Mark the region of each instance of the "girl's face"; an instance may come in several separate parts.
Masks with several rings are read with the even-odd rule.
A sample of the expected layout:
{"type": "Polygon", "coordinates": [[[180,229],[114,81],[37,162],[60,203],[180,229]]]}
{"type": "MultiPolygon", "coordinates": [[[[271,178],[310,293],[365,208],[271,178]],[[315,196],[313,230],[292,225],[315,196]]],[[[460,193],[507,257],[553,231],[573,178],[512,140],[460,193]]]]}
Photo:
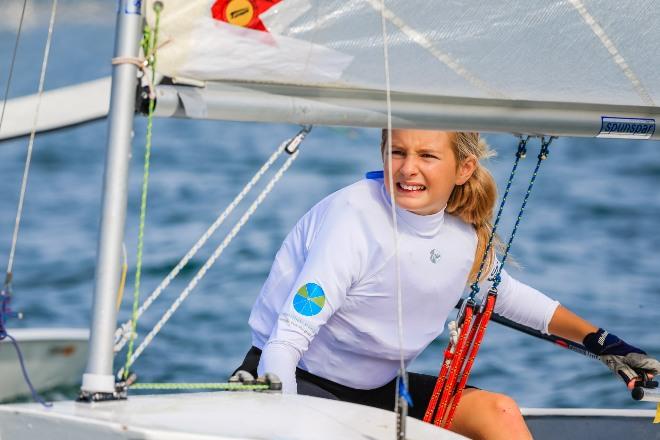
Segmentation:
{"type": "MultiPolygon", "coordinates": [[[[454,134],[450,132],[401,129],[394,129],[392,133],[392,170],[395,202],[399,207],[420,215],[427,215],[436,213],[444,209],[455,186],[464,184],[472,174],[477,164],[475,157],[470,157],[458,164],[452,146],[454,139],[454,134]]],[[[389,181],[389,172],[386,146],[384,157],[384,179],[387,191],[392,194],[389,181]]]]}

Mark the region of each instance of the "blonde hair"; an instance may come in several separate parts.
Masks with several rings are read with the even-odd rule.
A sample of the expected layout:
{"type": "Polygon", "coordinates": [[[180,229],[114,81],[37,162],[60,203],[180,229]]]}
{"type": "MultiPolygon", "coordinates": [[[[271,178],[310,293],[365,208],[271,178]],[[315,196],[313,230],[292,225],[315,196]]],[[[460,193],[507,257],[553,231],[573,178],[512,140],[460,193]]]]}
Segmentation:
{"type": "MultiPolygon", "coordinates": [[[[465,222],[473,226],[477,235],[477,244],[474,261],[468,277],[467,283],[475,281],[491,233],[493,212],[497,197],[497,186],[490,172],[480,163],[480,159],[486,159],[496,154],[480,136],[479,132],[454,132],[453,137],[452,147],[457,163],[457,167],[469,157],[475,157],[477,161],[475,170],[469,179],[462,185],[456,185],[449,198],[445,211],[460,218],[465,222]]],[[[488,253],[480,281],[487,276],[495,261],[495,248],[502,246],[496,236],[493,245],[488,253]]],[[[382,130],[381,153],[384,158],[387,141],[387,129],[382,130]]]]}

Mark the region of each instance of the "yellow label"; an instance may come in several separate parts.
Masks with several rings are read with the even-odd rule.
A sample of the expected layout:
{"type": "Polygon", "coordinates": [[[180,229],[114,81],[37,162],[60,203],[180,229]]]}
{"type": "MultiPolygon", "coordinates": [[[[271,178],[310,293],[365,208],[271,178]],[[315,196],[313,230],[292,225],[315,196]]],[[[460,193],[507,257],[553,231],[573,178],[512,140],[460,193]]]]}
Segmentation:
{"type": "Polygon", "coordinates": [[[248,25],[254,16],[254,9],[252,3],[248,0],[233,0],[228,3],[225,11],[225,15],[228,23],[235,25],[244,27],[248,25]]]}
{"type": "Polygon", "coordinates": [[[660,423],[660,404],[658,404],[656,411],[655,420],[654,418],[654,423],[660,423]]]}

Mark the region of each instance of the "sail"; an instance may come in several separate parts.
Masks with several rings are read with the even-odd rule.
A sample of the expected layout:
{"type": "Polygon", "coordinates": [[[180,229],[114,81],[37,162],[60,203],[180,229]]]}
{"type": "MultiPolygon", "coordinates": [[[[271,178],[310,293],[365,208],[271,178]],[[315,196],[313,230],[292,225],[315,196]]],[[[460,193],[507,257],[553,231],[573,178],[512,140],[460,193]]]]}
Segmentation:
{"type": "MultiPolygon", "coordinates": [[[[397,96],[433,99],[519,103],[516,108],[542,108],[552,102],[552,108],[617,113],[608,116],[633,119],[657,119],[660,99],[660,77],[657,73],[660,35],[660,12],[652,0],[511,0],[465,1],[375,0],[165,0],[159,30],[158,71],[181,82],[234,82],[293,86],[313,89],[317,93],[340,93],[347,91],[384,91],[386,87],[383,25],[385,21],[390,89],[397,96]]],[[[642,136],[651,137],[656,129],[654,125],[640,128],[642,136]]],[[[148,21],[154,25],[154,14],[149,2],[145,9],[148,21]]]]}

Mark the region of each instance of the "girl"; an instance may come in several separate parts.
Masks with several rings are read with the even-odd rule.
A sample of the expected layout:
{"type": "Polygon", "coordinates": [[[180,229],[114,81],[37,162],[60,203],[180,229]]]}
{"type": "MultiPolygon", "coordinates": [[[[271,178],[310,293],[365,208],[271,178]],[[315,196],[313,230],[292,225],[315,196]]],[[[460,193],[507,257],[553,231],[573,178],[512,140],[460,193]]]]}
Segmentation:
{"type": "MultiPolygon", "coordinates": [[[[473,282],[489,237],[497,189],[489,172],[479,162],[491,153],[477,133],[413,130],[392,130],[392,168],[384,159],[384,174],[376,173],[325,198],[304,215],[285,239],[249,318],[254,343],[240,369],[256,373],[273,372],[282,380],[284,392],[307,394],[393,409],[400,355],[407,365],[443,331],[445,321],[469,283],[473,282]],[[403,341],[399,339],[397,320],[397,281],[390,194],[395,195],[403,321],[403,341]],[[387,178],[391,171],[393,183],[387,178]]],[[[612,360],[608,365],[632,385],[640,369],[651,375],[660,373],[660,362],[582,319],[538,291],[515,280],[503,270],[495,312],[524,325],[585,344],[592,352],[612,360]]],[[[470,387],[464,392],[451,429],[470,438],[509,439],[532,438],[516,404],[510,397],[470,387]]],[[[409,389],[414,403],[409,415],[422,419],[437,377],[409,373],[409,389]]],[[[494,252],[487,257],[486,277],[497,265],[494,252]]],[[[385,156],[386,134],[384,130],[381,152],[385,156]]]]}

